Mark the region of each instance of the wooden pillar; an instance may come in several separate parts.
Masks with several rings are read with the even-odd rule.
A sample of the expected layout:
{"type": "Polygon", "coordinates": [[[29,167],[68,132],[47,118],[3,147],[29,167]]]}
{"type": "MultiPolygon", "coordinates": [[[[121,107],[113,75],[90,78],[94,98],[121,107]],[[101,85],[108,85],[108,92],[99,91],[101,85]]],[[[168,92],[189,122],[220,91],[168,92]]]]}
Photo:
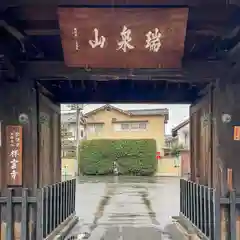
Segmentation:
{"type": "Polygon", "coordinates": [[[29,80],[20,80],[22,81],[12,83],[2,82],[0,88],[0,150],[0,190],[7,188],[6,155],[6,127],[9,125],[21,125],[23,133],[23,157],[23,172],[22,187],[29,188],[34,190],[38,187],[55,183],[61,181],[61,162],[60,158],[61,154],[60,129],[60,104],[54,103],[47,97],[42,94],[42,88],[36,85],[35,81],[29,80]],[[22,118],[23,114],[27,117],[26,119],[22,118]],[[49,164],[49,168],[45,167],[49,164]]]}
{"type": "Polygon", "coordinates": [[[36,189],[38,182],[37,165],[38,161],[37,150],[38,144],[37,121],[36,91],[35,90],[34,81],[21,80],[21,82],[11,82],[13,83],[2,82],[0,88],[0,110],[1,132],[0,160],[0,188],[3,192],[3,190],[8,187],[7,182],[7,178],[8,178],[6,170],[7,164],[6,160],[7,155],[6,148],[6,127],[9,125],[22,125],[23,143],[23,167],[23,174],[22,187],[36,189]],[[25,118],[20,116],[27,116],[25,118]]]}
{"type": "MultiPolygon", "coordinates": [[[[230,211],[229,206],[226,205],[224,206],[225,205],[221,206],[221,240],[224,240],[229,239],[231,233],[229,233],[230,215],[230,211]]],[[[233,169],[227,169],[227,186],[229,191],[234,191],[233,184],[233,169]]],[[[239,210],[240,209],[236,208],[236,212],[237,216],[236,221],[236,240],[240,240],[240,219],[239,210]]]]}
{"type": "Polygon", "coordinates": [[[205,95],[198,103],[191,106],[191,133],[192,137],[191,148],[192,173],[197,176],[202,184],[215,187],[220,189],[222,195],[226,194],[228,190],[227,181],[227,169],[233,169],[233,188],[236,189],[237,194],[240,194],[240,163],[239,158],[240,140],[240,104],[236,104],[240,102],[240,84],[225,80],[222,80],[217,83],[213,90],[207,91],[205,95]],[[237,127],[239,131],[233,131],[237,127]],[[234,134],[238,134],[239,136],[234,136],[234,134]]]}
{"type": "Polygon", "coordinates": [[[52,101],[41,93],[41,88],[39,85],[39,115],[40,119],[39,124],[39,139],[40,137],[39,146],[39,171],[40,177],[39,185],[43,186],[55,183],[61,181],[61,144],[60,137],[61,139],[60,129],[61,125],[60,124],[60,105],[52,102],[52,101]]]}
{"type": "MultiPolygon", "coordinates": [[[[29,194],[35,196],[37,188],[55,183],[61,181],[60,140],[60,105],[52,103],[47,97],[43,97],[38,86],[34,80],[22,80],[19,82],[0,82],[0,157],[0,192],[2,196],[7,196],[9,187],[13,188],[13,192],[14,196],[21,196],[22,192],[22,188],[29,188],[29,194]],[[9,186],[9,178],[7,169],[8,163],[8,152],[7,133],[6,128],[11,125],[20,126],[22,133],[22,178],[21,185],[17,186],[9,186]],[[51,126],[49,126],[47,134],[40,131],[47,128],[41,128],[41,121],[40,117],[46,113],[49,115],[51,126]],[[41,147],[41,140],[45,140],[44,145],[48,147],[49,151],[41,147]],[[49,169],[46,165],[46,161],[48,161],[49,169]],[[56,107],[55,111],[51,110],[56,107]],[[47,108],[42,107],[47,105],[47,108]]],[[[21,204],[13,208],[13,223],[14,239],[20,239],[21,229],[21,204]]],[[[1,224],[1,239],[6,239],[6,227],[7,211],[6,207],[0,206],[1,224]]],[[[35,216],[29,220],[30,228],[34,225],[35,216]]]]}
{"type": "MultiPolygon", "coordinates": [[[[236,194],[240,196],[240,163],[239,159],[240,139],[240,104],[236,104],[240,102],[240,83],[228,81],[224,79],[216,83],[209,97],[209,91],[205,93],[205,95],[198,103],[191,106],[191,122],[193,127],[191,132],[193,140],[191,148],[192,152],[191,156],[193,163],[195,160],[196,171],[200,168],[199,175],[200,183],[211,186],[218,189],[222,196],[226,196],[232,189],[236,190],[236,194]],[[201,141],[197,142],[199,138],[197,134],[199,128],[200,130],[201,141]],[[200,124],[194,124],[195,118],[201,120],[200,124]],[[196,163],[199,161],[202,164],[198,167],[196,163]],[[210,129],[208,125],[209,121],[211,124],[210,129]],[[195,113],[198,112],[199,116],[195,113]],[[199,150],[200,150],[200,154],[198,155],[199,150]]],[[[228,239],[229,209],[222,206],[221,211],[221,240],[228,239]]],[[[240,236],[240,209],[237,209],[237,236],[240,236]]]]}
{"type": "MultiPolygon", "coordinates": [[[[207,95],[201,99],[190,107],[191,144],[191,171],[193,175],[192,180],[198,183],[212,187],[213,164],[212,163],[213,159],[212,158],[212,130],[211,107],[211,99],[209,98],[209,94],[205,94],[207,95]]],[[[206,90],[208,93],[209,87],[206,90]]]]}
{"type": "MultiPolygon", "coordinates": [[[[221,219],[221,240],[225,240],[229,239],[229,223],[230,225],[229,207],[227,206],[222,205],[220,211],[221,209],[221,215],[220,213],[221,219]]],[[[227,169],[227,186],[229,191],[231,191],[233,190],[232,173],[232,169],[227,169]]]]}
{"type": "MultiPolygon", "coordinates": [[[[37,121],[37,115],[36,94],[34,81],[21,80],[20,82],[7,82],[1,81],[0,92],[0,112],[1,130],[0,135],[1,135],[0,158],[0,189],[2,197],[7,195],[7,188],[12,187],[14,196],[19,196],[22,192],[22,188],[27,188],[31,189],[31,193],[33,196],[38,185],[38,159],[37,152],[38,144],[37,121]],[[22,176],[18,186],[12,186],[10,180],[9,171],[9,135],[11,132],[8,126],[19,126],[22,132],[21,139],[22,156],[22,176]]],[[[21,219],[21,206],[15,206],[13,209],[13,217],[14,215],[13,225],[14,239],[20,239],[21,219]]],[[[8,213],[8,208],[1,206],[1,239],[6,239],[6,217],[8,213]]],[[[18,172],[19,176],[21,172],[18,172]]]]}
{"type": "Polygon", "coordinates": [[[240,126],[240,105],[238,104],[240,101],[240,84],[224,80],[226,81],[220,81],[216,86],[213,93],[214,103],[214,114],[215,126],[217,134],[217,138],[215,138],[216,150],[216,159],[219,166],[221,167],[223,176],[222,183],[223,195],[228,191],[228,188],[226,174],[227,169],[232,169],[232,184],[234,189],[236,189],[237,194],[240,194],[240,163],[239,159],[240,153],[240,136],[234,139],[234,130],[235,126],[240,126]]]}

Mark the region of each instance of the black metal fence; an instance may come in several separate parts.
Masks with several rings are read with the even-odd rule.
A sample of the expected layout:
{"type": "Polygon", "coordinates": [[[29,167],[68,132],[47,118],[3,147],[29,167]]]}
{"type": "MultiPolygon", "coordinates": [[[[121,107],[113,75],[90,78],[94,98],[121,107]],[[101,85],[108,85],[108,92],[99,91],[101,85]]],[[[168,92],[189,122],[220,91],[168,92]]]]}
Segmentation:
{"type": "Polygon", "coordinates": [[[221,239],[221,219],[221,209],[224,209],[227,214],[226,215],[224,220],[224,224],[226,224],[227,230],[227,239],[232,240],[236,240],[237,230],[236,231],[238,217],[240,216],[239,212],[240,202],[240,197],[237,197],[235,191],[230,191],[228,197],[221,197],[219,193],[215,189],[189,181],[181,179],[180,184],[180,210],[181,214],[189,220],[192,224],[195,227],[199,230],[201,234],[206,236],[209,240],[217,240],[221,239]]]}
{"type": "Polygon", "coordinates": [[[22,196],[14,196],[14,189],[7,189],[7,196],[0,196],[0,216],[2,225],[0,229],[1,236],[3,236],[6,240],[13,239],[19,234],[21,240],[31,239],[42,240],[48,236],[62,223],[75,213],[75,202],[76,180],[72,179],[45,187],[37,190],[37,196],[30,196],[30,190],[26,189],[22,189],[22,196]],[[16,223],[20,225],[16,228],[16,223]]]}
{"type": "MultiPolygon", "coordinates": [[[[42,233],[43,237],[42,239],[46,237],[58,226],[71,215],[75,212],[75,198],[76,184],[76,180],[72,179],[52,185],[44,187],[42,190],[42,200],[43,198],[42,205],[42,233]]],[[[40,235],[39,238],[40,240],[40,235]]]]}

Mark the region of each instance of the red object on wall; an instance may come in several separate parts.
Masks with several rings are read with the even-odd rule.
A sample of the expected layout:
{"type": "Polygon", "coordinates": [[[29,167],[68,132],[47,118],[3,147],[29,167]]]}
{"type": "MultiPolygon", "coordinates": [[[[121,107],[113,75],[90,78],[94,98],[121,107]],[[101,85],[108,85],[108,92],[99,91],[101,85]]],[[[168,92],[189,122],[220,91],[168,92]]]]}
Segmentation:
{"type": "Polygon", "coordinates": [[[161,152],[156,152],[156,159],[159,160],[161,158],[160,153],[161,152]]]}

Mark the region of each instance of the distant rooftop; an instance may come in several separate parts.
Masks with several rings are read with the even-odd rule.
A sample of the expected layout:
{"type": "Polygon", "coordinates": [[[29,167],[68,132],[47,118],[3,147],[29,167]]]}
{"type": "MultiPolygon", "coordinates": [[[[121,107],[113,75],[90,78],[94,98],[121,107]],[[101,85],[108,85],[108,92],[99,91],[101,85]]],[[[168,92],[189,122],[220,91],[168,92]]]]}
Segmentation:
{"type": "Polygon", "coordinates": [[[167,108],[159,109],[140,109],[124,110],[116,107],[109,104],[107,104],[99,108],[93,110],[83,115],[86,116],[86,117],[99,111],[105,109],[112,109],[131,116],[155,116],[153,115],[165,116],[165,121],[166,123],[169,119],[169,112],[167,108]]]}
{"type": "Polygon", "coordinates": [[[168,115],[168,109],[164,108],[165,109],[141,109],[129,110],[125,110],[128,111],[130,114],[135,115],[168,115]]]}
{"type": "MultiPolygon", "coordinates": [[[[169,112],[167,108],[159,109],[140,109],[124,110],[113,106],[109,104],[106,104],[106,105],[88,112],[83,115],[86,117],[97,112],[98,111],[109,108],[114,110],[119,111],[125,114],[132,116],[155,116],[153,115],[165,116],[165,121],[166,123],[169,119],[169,112]]],[[[72,111],[67,110],[69,111],[62,111],[61,114],[61,122],[68,123],[76,123],[76,110],[70,110],[72,111]]]]}

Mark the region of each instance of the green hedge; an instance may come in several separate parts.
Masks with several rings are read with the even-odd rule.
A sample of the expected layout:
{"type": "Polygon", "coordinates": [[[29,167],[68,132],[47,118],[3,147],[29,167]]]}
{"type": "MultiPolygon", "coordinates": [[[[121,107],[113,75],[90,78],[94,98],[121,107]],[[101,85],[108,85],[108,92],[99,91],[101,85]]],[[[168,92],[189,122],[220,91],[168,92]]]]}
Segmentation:
{"type": "Polygon", "coordinates": [[[113,162],[115,161],[118,163],[120,174],[127,175],[151,175],[155,173],[157,165],[156,156],[156,141],[152,139],[128,140],[112,140],[103,139],[99,140],[93,140],[83,141],[80,148],[80,169],[81,173],[88,175],[108,175],[113,174],[113,162]]]}

